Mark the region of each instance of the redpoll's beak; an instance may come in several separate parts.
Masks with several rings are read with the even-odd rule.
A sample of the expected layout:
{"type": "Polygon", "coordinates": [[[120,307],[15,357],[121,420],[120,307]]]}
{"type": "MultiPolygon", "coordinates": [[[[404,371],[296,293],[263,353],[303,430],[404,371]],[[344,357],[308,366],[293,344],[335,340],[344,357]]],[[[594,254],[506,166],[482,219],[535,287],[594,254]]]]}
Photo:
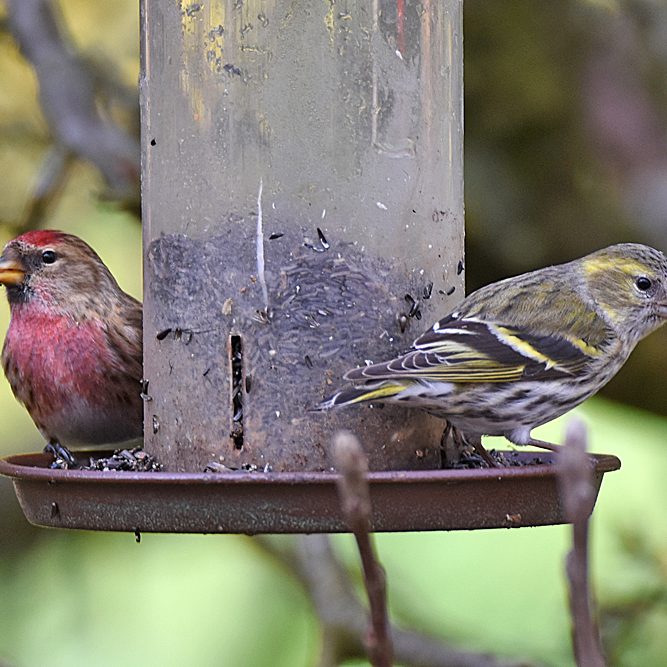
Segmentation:
{"type": "Polygon", "coordinates": [[[15,260],[4,260],[0,259],[0,284],[11,286],[12,285],[18,285],[23,281],[25,274],[23,266],[15,260]]]}

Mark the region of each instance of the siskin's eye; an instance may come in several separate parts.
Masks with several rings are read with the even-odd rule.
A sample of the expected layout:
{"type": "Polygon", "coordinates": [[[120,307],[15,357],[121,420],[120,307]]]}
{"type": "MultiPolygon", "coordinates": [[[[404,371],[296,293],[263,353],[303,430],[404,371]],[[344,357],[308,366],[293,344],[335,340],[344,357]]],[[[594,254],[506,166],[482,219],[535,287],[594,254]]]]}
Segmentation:
{"type": "Polygon", "coordinates": [[[45,264],[52,264],[56,261],[57,257],[55,251],[51,250],[45,250],[42,254],[42,262],[45,264]]]}
{"type": "Polygon", "coordinates": [[[644,276],[641,276],[636,279],[635,283],[637,288],[641,291],[645,292],[649,290],[652,286],[652,281],[648,278],[644,276]]]}

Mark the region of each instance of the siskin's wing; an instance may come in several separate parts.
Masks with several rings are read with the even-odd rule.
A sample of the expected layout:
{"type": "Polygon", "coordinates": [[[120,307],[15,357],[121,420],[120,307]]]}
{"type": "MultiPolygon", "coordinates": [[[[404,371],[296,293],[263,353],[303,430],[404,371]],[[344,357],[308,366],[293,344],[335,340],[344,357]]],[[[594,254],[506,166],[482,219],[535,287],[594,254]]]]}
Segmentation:
{"type": "Polygon", "coordinates": [[[460,383],[481,382],[510,382],[525,379],[547,380],[575,376],[604,352],[603,345],[592,345],[582,338],[560,334],[537,334],[520,327],[508,326],[474,317],[465,317],[455,313],[441,320],[415,341],[412,351],[393,360],[351,370],[345,376],[347,380],[369,382],[387,380],[422,380],[460,383]]]}

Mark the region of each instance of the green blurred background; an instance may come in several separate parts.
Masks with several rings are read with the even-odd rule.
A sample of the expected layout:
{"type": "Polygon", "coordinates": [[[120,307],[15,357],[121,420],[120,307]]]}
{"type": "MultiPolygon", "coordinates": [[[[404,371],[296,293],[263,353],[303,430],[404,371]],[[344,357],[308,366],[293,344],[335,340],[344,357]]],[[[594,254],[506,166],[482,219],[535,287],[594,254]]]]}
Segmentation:
{"type": "MultiPolygon", "coordinates": [[[[465,0],[467,279],[469,289],[516,272],[575,257],[612,242],[639,241],[667,249],[667,4],[662,0],[595,1],[465,0]]],[[[317,664],[321,633],[305,591],[249,537],[144,535],[138,545],[133,536],[40,530],[26,524],[7,479],[0,481],[0,664],[21,667],[89,665],[200,665],[307,666],[317,664]]],[[[612,665],[656,667],[667,663],[667,493],[662,466],[667,464],[666,330],[646,340],[604,394],[577,411],[588,422],[592,449],[617,454],[624,469],[605,478],[593,525],[593,569],[607,651],[612,665]]],[[[567,666],[572,664],[563,565],[570,534],[565,526],[512,531],[383,535],[376,540],[388,574],[390,604],[394,619],[461,646],[567,666]]],[[[0,243],[7,241],[35,210],[34,191],[54,140],[38,104],[36,76],[18,51],[0,3],[0,243]]],[[[63,172],[57,195],[47,200],[42,225],[75,232],[94,246],[127,291],[141,296],[141,234],[135,195],[112,192],[93,166],[73,159],[63,172]]],[[[136,0],[96,3],[89,0],[61,0],[62,24],[99,86],[99,106],[132,137],[137,132],[138,10],[136,0]]],[[[43,445],[26,412],[14,401],[4,377],[0,381],[0,454],[37,450],[43,445]]],[[[351,539],[343,535],[333,542],[353,571],[357,560],[351,539]]],[[[540,438],[561,439],[564,419],[542,428],[540,438]]],[[[1,306],[0,329],[6,330],[8,311],[1,306]]]]}

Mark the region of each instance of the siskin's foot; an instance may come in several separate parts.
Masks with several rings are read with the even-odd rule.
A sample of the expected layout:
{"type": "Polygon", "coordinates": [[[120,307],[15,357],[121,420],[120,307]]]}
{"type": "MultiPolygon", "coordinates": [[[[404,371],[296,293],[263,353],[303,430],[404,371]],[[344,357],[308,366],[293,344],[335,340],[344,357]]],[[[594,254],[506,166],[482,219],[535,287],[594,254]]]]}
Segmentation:
{"type": "MultiPolygon", "coordinates": [[[[473,450],[481,462],[484,462],[490,468],[500,467],[498,463],[493,458],[483,446],[481,442],[481,437],[477,436],[471,436],[463,433],[447,420],[445,431],[443,435],[443,444],[450,439],[453,444],[454,454],[451,461],[445,458],[447,467],[455,467],[463,453],[471,455],[473,450]]],[[[447,450],[442,452],[446,456],[447,450]]]]}
{"type": "Polygon", "coordinates": [[[528,442],[524,443],[527,447],[529,445],[549,450],[553,452],[558,452],[561,448],[561,446],[541,440],[537,439],[531,437],[528,442]]]}
{"type": "Polygon", "coordinates": [[[471,446],[472,446],[476,454],[482,458],[490,468],[500,467],[498,464],[484,447],[481,441],[481,437],[477,437],[463,436],[463,440],[471,446]]]}

